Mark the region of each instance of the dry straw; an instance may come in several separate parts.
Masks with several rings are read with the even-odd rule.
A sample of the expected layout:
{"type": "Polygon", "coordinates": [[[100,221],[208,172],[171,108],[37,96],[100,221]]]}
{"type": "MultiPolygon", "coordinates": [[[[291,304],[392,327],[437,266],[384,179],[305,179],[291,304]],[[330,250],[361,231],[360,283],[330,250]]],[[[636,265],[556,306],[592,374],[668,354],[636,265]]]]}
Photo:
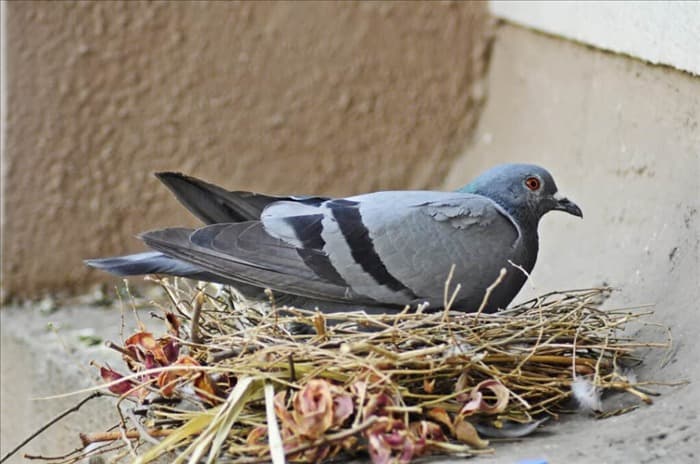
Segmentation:
{"type": "MultiPolygon", "coordinates": [[[[607,391],[622,391],[650,404],[649,384],[624,374],[638,360],[639,349],[668,348],[670,339],[660,343],[638,342],[628,336],[630,324],[643,324],[650,311],[599,309],[611,289],[602,288],[550,293],[498,314],[414,311],[391,315],[367,315],[363,313],[322,314],[318,312],[252,304],[233,294],[206,287],[193,287],[184,280],[158,280],[170,300],[161,306],[168,331],[158,338],[142,329],[115,348],[122,352],[127,366],[100,367],[109,390],[120,397],[117,405],[122,419],[117,430],[82,435],[85,448],[62,459],[68,462],[110,450],[129,462],[148,463],[162,456],[169,462],[223,462],[238,463],[300,461],[316,462],[336,456],[368,453],[375,463],[405,462],[424,454],[470,455],[494,451],[487,438],[514,438],[528,435],[547,419],[572,410],[572,385],[592,397],[593,410],[600,408],[597,395],[607,391]]],[[[595,412],[608,415],[625,411],[595,412]]]]}

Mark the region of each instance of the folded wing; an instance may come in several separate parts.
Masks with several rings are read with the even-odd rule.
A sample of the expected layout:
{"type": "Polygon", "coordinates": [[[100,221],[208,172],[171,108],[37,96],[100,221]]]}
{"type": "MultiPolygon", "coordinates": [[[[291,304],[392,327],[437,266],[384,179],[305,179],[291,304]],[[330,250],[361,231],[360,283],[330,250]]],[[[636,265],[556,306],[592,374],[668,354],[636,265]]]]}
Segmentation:
{"type": "MultiPolygon", "coordinates": [[[[247,218],[256,214],[260,219],[209,225],[200,229],[164,229],[143,234],[142,239],[153,249],[218,277],[299,296],[329,301],[399,306],[427,301],[437,308],[443,301],[444,283],[451,266],[457,265],[456,274],[468,291],[484,290],[512,254],[519,237],[518,229],[505,213],[489,199],[465,193],[421,192],[379,192],[345,199],[331,199],[287,197],[274,201],[267,199],[245,213],[247,218]]],[[[187,202],[195,203],[203,218],[213,219],[224,210],[195,201],[196,195],[189,193],[187,202]]],[[[242,209],[227,206],[228,210],[236,210],[238,219],[242,209]]]]}
{"type": "Polygon", "coordinates": [[[194,215],[207,224],[258,220],[264,208],[270,203],[283,200],[292,201],[297,201],[301,203],[317,204],[329,198],[313,196],[274,196],[245,191],[229,191],[196,178],[179,173],[169,172],[156,173],[156,177],[168,187],[182,204],[194,215]]]}

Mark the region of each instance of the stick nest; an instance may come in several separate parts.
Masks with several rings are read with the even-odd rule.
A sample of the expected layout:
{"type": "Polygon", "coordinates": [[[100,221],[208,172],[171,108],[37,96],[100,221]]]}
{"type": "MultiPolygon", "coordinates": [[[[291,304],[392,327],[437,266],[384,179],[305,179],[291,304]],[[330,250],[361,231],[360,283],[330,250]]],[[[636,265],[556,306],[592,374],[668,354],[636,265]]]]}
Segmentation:
{"type": "Polygon", "coordinates": [[[599,415],[620,413],[624,410],[600,412],[599,394],[606,391],[623,391],[649,404],[648,383],[637,382],[628,367],[639,362],[639,350],[667,347],[669,343],[639,343],[628,336],[630,323],[643,323],[650,311],[599,309],[611,290],[602,288],[550,293],[498,314],[470,314],[446,310],[433,313],[420,311],[389,315],[350,313],[322,314],[318,312],[249,303],[232,293],[211,287],[193,287],[184,280],[158,280],[170,300],[161,306],[165,332],[159,338],[143,328],[113,348],[122,352],[125,366],[98,366],[109,391],[120,398],[116,405],[122,420],[117,431],[81,435],[85,446],[79,458],[119,448],[123,458],[145,463],[163,456],[170,462],[223,462],[236,463],[300,461],[317,462],[335,457],[368,453],[374,463],[405,462],[425,454],[471,455],[493,451],[487,438],[512,438],[527,436],[545,421],[574,410],[573,397],[599,415]]]}

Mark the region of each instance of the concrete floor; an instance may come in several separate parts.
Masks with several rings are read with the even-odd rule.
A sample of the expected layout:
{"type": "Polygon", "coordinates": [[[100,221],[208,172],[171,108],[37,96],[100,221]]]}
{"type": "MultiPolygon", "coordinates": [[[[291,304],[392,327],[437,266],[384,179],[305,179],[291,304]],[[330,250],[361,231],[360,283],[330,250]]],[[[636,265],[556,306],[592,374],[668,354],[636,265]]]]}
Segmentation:
{"type": "MultiPolygon", "coordinates": [[[[87,306],[61,308],[52,314],[44,314],[37,308],[6,308],[1,313],[2,390],[0,397],[0,451],[3,455],[38,427],[62,411],[72,406],[87,394],[49,400],[35,400],[44,396],[60,394],[95,385],[96,371],[87,365],[91,359],[121,367],[119,356],[101,345],[88,346],[84,339],[94,335],[106,340],[120,340],[121,311],[87,306]],[[49,323],[56,327],[56,331],[48,328],[49,323]]],[[[551,463],[589,463],[695,462],[699,455],[696,430],[698,420],[696,407],[691,407],[700,395],[695,383],[681,388],[661,389],[663,395],[651,406],[646,406],[626,415],[603,420],[596,420],[584,414],[564,417],[561,422],[552,423],[524,441],[512,443],[494,443],[496,453],[491,456],[481,456],[469,461],[476,463],[516,463],[526,459],[542,458],[551,463]]],[[[70,451],[80,446],[78,433],[100,431],[117,422],[111,399],[94,400],[41,435],[7,463],[28,462],[20,458],[24,452],[34,455],[56,455],[70,451]]],[[[654,378],[667,378],[650,364],[647,375],[654,378]]],[[[132,315],[126,312],[127,334],[135,327],[132,315]]],[[[462,460],[439,458],[438,462],[458,462],[462,460]]],[[[142,311],[141,318],[148,322],[148,314],[142,311]]]]}
{"type": "MultiPolygon", "coordinates": [[[[121,311],[114,308],[106,309],[101,307],[80,305],[62,308],[50,313],[44,312],[41,304],[28,307],[7,307],[0,311],[0,376],[2,380],[0,395],[0,452],[2,456],[45,423],[63,411],[73,406],[88,393],[45,401],[40,398],[72,392],[97,385],[98,370],[89,365],[91,360],[120,367],[123,362],[118,354],[101,343],[91,346],[90,337],[98,337],[102,340],[120,341],[121,311]]],[[[36,455],[60,455],[80,446],[78,433],[101,431],[116,423],[112,399],[100,398],[92,401],[45,432],[11,459],[8,463],[27,462],[20,458],[25,453],[36,455]],[[111,412],[107,417],[105,411],[111,412]]],[[[133,333],[135,325],[129,312],[125,318],[127,322],[126,334],[133,333]]],[[[143,321],[149,322],[149,314],[142,314],[143,321]]]]}

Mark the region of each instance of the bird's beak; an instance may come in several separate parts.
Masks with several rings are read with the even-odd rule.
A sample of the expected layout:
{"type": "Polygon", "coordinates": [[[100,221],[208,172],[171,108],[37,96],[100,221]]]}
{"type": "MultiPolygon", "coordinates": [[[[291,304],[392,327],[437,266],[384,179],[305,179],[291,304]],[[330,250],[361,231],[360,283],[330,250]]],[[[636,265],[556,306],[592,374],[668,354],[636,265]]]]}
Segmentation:
{"type": "Polygon", "coordinates": [[[566,212],[575,216],[582,218],[583,216],[582,212],[579,206],[574,203],[564,196],[557,192],[553,197],[556,203],[553,209],[566,212]]]}

